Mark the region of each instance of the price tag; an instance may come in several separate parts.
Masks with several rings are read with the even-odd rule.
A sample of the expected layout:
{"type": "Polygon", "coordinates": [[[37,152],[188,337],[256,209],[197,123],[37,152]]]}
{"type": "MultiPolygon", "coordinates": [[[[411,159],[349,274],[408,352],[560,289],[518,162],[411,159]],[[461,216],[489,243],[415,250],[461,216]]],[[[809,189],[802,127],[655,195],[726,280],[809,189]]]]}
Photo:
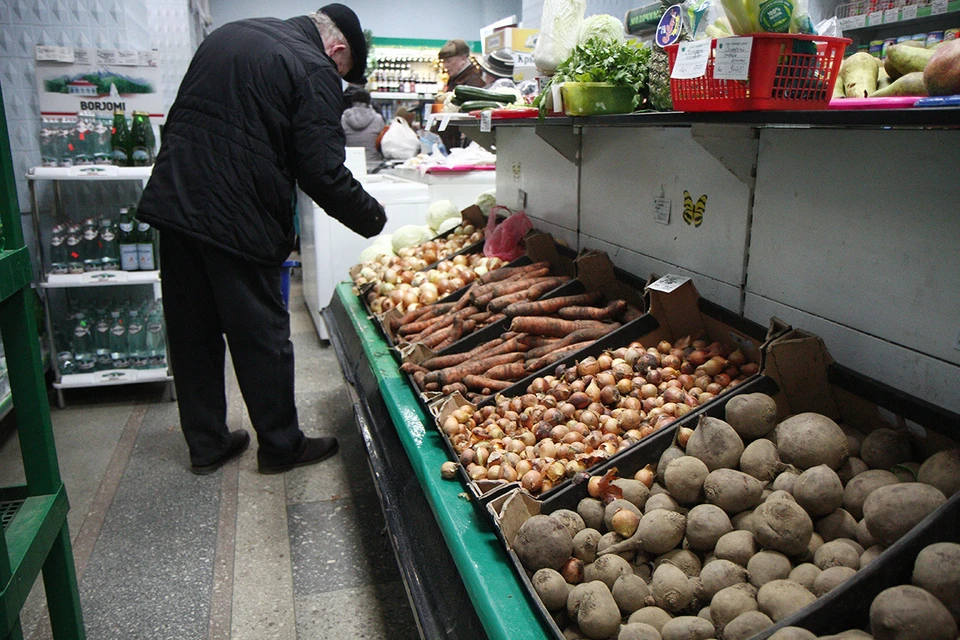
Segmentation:
{"type": "Polygon", "coordinates": [[[867,17],[864,13],[859,15],[853,16],[849,18],[850,23],[847,29],[852,29],[863,28],[867,26],[867,17]]]}
{"type": "Polygon", "coordinates": [[[490,132],[492,129],[492,109],[485,109],[480,112],[480,132],[490,132]]]}
{"type": "Polygon", "coordinates": [[[440,124],[437,131],[445,131],[449,125],[451,117],[449,113],[441,115],[440,124]]]}
{"type": "Polygon", "coordinates": [[[123,66],[137,66],[139,59],[139,52],[135,50],[119,50],[118,55],[117,64],[123,66]]]}
{"type": "Polygon", "coordinates": [[[95,57],[95,50],[87,48],[79,48],[74,50],[75,62],[79,65],[88,65],[93,64],[95,57]]]}
{"type": "Polygon", "coordinates": [[[671,211],[671,200],[662,197],[660,198],[655,198],[654,202],[655,208],[655,221],[662,224],[667,225],[669,224],[671,211]]]}
{"type": "Polygon", "coordinates": [[[914,4],[915,5],[906,5],[902,7],[901,12],[901,20],[911,20],[917,18],[917,11],[918,7],[914,4]]]}
{"type": "Polygon", "coordinates": [[[670,77],[674,79],[691,79],[705,76],[708,61],[710,56],[712,40],[706,39],[696,41],[680,43],[676,61],[670,77]]]}
{"type": "Polygon", "coordinates": [[[899,16],[900,10],[897,8],[893,8],[884,10],[883,15],[883,21],[885,24],[899,21],[899,16]]]}
{"type": "Polygon", "coordinates": [[[647,288],[665,293],[670,293],[692,279],[691,278],[672,274],[668,274],[648,285],[647,288]]]}
{"type": "Polygon", "coordinates": [[[36,61],[59,61],[59,47],[55,46],[40,45],[36,45],[36,61]]]}
{"type": "Polygon", "coordinates": [[[872,12],[868,15],[867,20],[867,26],[874,26],[882,24],[883,20],[884,12],[872,12]]]}
{"type": "Polygon", "coordinates": [[[96,49],[97,63],[101,65],[115,65],[118,61],[119,52],[115,49],[96,49]]]}
{"type": "Polygon", "coordinates": [[[749,37],[729,37],[716,40],[715,57],[713,79],[748,80],[753,38],[749,37]]]}
{"type": "Polygon", "coordinates": [[[933,0],[931,4],[931,15],[936,15],[946,13],[948,9],[948,0],[933,0]]]}

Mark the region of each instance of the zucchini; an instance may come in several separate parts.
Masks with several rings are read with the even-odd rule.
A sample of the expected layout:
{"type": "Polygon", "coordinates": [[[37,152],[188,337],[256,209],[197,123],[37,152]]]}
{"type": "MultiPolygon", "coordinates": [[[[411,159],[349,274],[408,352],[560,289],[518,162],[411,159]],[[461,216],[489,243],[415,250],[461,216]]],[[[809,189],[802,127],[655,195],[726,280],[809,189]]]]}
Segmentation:
{"type": "Polygon", "coordinates": [[[462,85],[454,88],[454,95],[452,101],[455,105],[460,105],[468,101],[493,101],[508,104],[515,102],[517,98],[515,94],[493,91],[471,86],[462,85]]]}
{"type": "Polygon", "coordinates": [[[504,103],[490,100],[471,100],[463,102],[459,107],[461,113],[468,113],[477,110],[492,109],[496,109],[504,107],[504,103]]]}

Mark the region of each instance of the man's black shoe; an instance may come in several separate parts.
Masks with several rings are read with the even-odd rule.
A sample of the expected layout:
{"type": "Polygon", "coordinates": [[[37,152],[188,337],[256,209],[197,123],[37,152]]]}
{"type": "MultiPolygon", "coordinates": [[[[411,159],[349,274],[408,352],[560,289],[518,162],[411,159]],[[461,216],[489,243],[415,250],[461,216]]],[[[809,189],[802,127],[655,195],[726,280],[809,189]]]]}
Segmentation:
{"type": "Polygon", "coordinates": [[[249,445],[250,441],[249,433],[243,430],[239,430],[230,433],[230,443],[227,452],[218,460],[212,463],[204,465],[200,465],[192,464],[190,468],[191,472],[197,475],[207,475],[213,473],[219,469],[232,459],[243,453],[249,445]]]}
{"type": "Polygon", "coordinates": [[[279,463],[268,463],[258,459],[258,471],[262,474],[275,474],[282,473],[297,467],[310,465],[318,463],[332,456],[337,452],[339,447],[337,439],[333,437],[321,437],[313,438],[307,437],[303,448],[299,455],[289,462],[279,463]]]}

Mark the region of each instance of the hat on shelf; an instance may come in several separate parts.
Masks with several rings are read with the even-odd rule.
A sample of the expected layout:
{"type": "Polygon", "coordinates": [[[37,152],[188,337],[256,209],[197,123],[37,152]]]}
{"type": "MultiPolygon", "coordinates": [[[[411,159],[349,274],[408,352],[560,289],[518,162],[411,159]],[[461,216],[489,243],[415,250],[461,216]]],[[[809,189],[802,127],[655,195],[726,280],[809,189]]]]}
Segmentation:
{"type": "Polygon", "coordinates": [[[512,54],[506,50],[498,50],[487,54],[477,61],[482,70],[491,75],[501,78],[513,78],[514,60],[512,54]]]}
{"type": "Polygon", "coordinates": [[[438,53],[438,59],[443,60],[457,56],[468,56],[470,53],[470,48],[464,40],[460,39],[452,39],[445,43],[438,53]]]}
{"type": "Polygon", "coordinates": [[[367,58],[367,44],[360,23],[359,19],[352,9],[340,3],[331,3],[320,8],[319,11],[331,19],[346,39],[350,47],[353,63],[351,71],[343,78],[351,83],[366,84],[364,76],[367,58]]]}

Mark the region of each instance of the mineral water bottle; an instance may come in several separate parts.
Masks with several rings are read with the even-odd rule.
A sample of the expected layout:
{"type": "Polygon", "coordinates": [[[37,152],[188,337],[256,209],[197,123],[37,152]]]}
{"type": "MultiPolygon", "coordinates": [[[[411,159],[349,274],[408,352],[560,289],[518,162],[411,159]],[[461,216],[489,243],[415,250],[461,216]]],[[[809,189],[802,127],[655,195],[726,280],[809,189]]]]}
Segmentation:
{"type": "Polygon", "coordinates": [[[75,319],[73,337],[73,350],[77,373],[89,373],[95,370],[96,363],[96,354],[95,350],[93,328],[90,321],[83,312],[77,312],[75,319]]]}
{"type": "Polygon", "coordinates": [[[113,159],[113,164],[120,166],[130,166],[130,154],[131,144],[130,133],[125,116],[124,110],[115,110],[113,125],[111,132],[111,144],[113,159]]]}
{"type": "Polygon", "coordinates": [[[76,367],[74,355],[71,351],[63,351],[57,353],[57,365],[61,376],[70,375],[76,373],[76,367]]]}
{"type": "Polygon", "coordinates": [[[149,116],[146,112],[138,111],[133,112],[131,135],[131,164],[134,166],[148,166],[153,164],[154,154],[152,128],[149,120],[149,116]]]}
{"type": "Polygon", "coordinates": [[[100,253],[102,266],[103,270],[118,270],[120,267],[120,252],[119,243],[117,235],[117,227],[113,220],[108,218],[103,218],[100,222],[100,253]]]}
{"type": "Polygon", "coordinates": [[[110,339],[109,339],[112,368],[117,369],[124,369],[129,368],[130,362],[128,353],[127,334],[127,328],[122,317],[120,309],[113,309],[110,313],[110,339]]]}
{"type": "Polygon", "coordinates": [[[94,328],[95,332],[95,345],[97,364],[96,366],[97,370],[108,370],[113,368],[111,356],[111,343],[110,339],[111,335],[111,318],[108,311],[103,309],[98,311],[94,328]]]}
{"type": "Polygon", "coordinates": [[[83,238],[81,242],[81,254],[83,262],[83,269],[85,272],[102,270],[103,266],[100,253],[99,236],[99,227],[96,220],[92,218],[88,218],[83,225],[83,238]]]}
{"type": "Polygon", "coordinates": [[[69,269],[68,258],[68,248],[66,243],[67,231],[65,226],[61,224],[57,224],[51,229],[50,256],[51,268],[50,273],[55,274],[67,274],[69,269]]]}
{"type": "Polygon", "coordinates": [[[146,369],[148,365],[147,338],[148,331],[145,329],[139,309],[135,308],[131,308],[128,312],[127,332],[128,338],[128,350],[131,367],[135,369],[146,369]]]}
{"type": "Polygon", "coordinates": [[[134,271],[139,269],[136,236],[133,219],[127,207],[120,208],[120,215],[118,235],[118,242],[121,268],[125,271],[134,271]]]}
{"type": "Polygon", "coordinates": [[[157,269],[155,241],[154,239],[155,233],[150,224],[139,220],[137,223],[137,249],[139,269],[147,271],[157,269]]]}
{"type": "Polygon", "coordinates": [[[83,233],[81,226],[77,224],[70,224],[67,228],[66,242],[67,250],[68,272],[72,274],[83,273],[84,267],[83,257],[81,253],[82,249],[83,233]]]}
{"type": "Polygon", "coordinates": [[[147,326],[147,336],[148,368],[155,369],[166,368],[166,353],[165,332],[163,320],[162,310],[158,310],[157,306],[154,306],[148,315],[147,326]]]}

